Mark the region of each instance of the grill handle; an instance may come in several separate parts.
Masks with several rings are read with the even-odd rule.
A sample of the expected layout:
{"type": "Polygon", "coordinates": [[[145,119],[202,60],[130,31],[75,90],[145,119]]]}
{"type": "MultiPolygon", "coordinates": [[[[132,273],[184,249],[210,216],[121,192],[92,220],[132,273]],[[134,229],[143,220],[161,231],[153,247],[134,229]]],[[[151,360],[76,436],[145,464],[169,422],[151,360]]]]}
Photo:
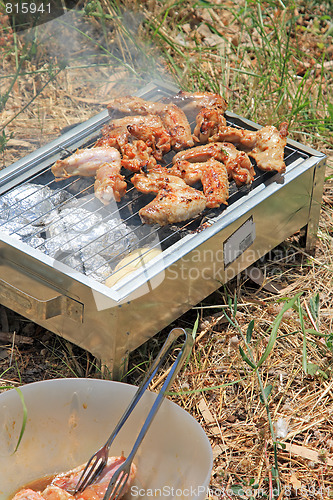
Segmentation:
{"type": "Polygon", "coordinates": [[[24,316],[29,316],[36,321],[41,320],[46,320],[61,315],[65,316],[81,324],[83,320],[83,304],[67,296],[60,294],[47,300],[41,300],[19,289],[2,279],[0,279],[0,303],[9,308],[24,316]]]}

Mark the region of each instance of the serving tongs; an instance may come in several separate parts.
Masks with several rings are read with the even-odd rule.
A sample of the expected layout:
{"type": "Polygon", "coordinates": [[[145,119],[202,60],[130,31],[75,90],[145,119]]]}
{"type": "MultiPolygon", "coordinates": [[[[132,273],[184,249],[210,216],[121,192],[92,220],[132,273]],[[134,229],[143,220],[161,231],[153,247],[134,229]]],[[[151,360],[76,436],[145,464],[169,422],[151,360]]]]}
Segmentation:
{"type": "Polygon", "coordinates": [[[167,392],[191,351],[193,344],[193,337],[184,330],[180,328],[175,328],[169,334],[158,355],[149,369],[129,405],[122,416],[105,444],[96,452],[92,455],[80,477],[75,489],[74,494],[82,491],[95,481],[99,477],[107,463],[110,447],[121,429],[138,403],[167,356],[172,345],[182,334],[186,337],[176,359],[170,369],[163,385],[155,400],[132,448],[126,459],[116,471],[112,477],[104,496],[103,500],[115,499],[119,497],[125,486],[130,473],[131,466],[134,457],[152,422],[167,392]]]}

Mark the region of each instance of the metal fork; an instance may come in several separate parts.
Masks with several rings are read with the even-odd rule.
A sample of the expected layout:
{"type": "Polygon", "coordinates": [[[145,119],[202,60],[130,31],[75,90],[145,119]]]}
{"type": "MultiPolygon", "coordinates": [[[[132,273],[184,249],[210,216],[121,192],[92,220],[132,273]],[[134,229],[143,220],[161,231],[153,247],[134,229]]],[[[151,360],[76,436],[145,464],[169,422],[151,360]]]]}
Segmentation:
{"type": "Polygon", "coordinates": [[[117,494],[118,497],[127,481],[131,464],[134,456],[154,417],[163,400],[165,393],[170,386],[190,352],[193,345],[193,337],[184,330],[180,328],[175,328],[169,334],[158,355],[149,369],[135,394],[110,436],[104,445],[92,455],[82,473],[73,494],[82,491],[95,481],[102,472],[107,463],[110,448],[114,440],[136,406],[164,361],[172,345],[178,337],[185,334],[185,340],[181,349],[152,407],[138,436],[133,448],[125,462],[120,466],[111,480],[104,497],[104,500],[110,498],[114,486],[120,490],[117,494]],[[116,482],[121,473],[127,479],[116,482]]]}

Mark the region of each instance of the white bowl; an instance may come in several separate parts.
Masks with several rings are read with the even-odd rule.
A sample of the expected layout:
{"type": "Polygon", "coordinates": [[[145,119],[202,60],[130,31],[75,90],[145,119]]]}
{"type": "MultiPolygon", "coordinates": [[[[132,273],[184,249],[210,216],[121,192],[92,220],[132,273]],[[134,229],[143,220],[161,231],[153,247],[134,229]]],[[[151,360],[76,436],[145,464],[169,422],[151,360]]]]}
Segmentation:
{"type": "MultiPolygon", "coordinates": [[[[93,452],[103,445],[134,394],[136,387],[124,383],[93,379],[58,379],[28,384],[21,388],[27,409],[27,423],[21,443],[17,452],[13,453],[19,436],[23,415],[22,403],[15,389],[0,394],[0,500],[8,500],[19,488],[32,481],[48,475],[68,470],[88,460],[93,452]]],[[[194,418],[173,402],[164,400],[134,460],[138,469],[137,477],[128,498],[147,499],[153,495],[157,498],[169,498],[203,500],[206,496],[212,469],[212,451],[206,434],[194,418]]],[[[116,439],[110,451],[110,455],[128,454],[152,404],[156,395],[147,391],[116,439]]]]}

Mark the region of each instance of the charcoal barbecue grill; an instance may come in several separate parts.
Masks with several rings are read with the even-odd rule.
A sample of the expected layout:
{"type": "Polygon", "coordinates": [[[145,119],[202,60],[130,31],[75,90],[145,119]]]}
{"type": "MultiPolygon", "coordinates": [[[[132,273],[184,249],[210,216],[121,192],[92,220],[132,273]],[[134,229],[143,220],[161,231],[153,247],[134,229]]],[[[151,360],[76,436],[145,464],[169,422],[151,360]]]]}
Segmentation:
{"type": "MultiPolygon", "coordinates": [[[[110,119],[106,110],[64,133],[61,137],[13,164],[0,172],[0,303],[40,325],[89,351],[109,368],[114,379],[120,378],[126,369],[129,352],[134,350],[189,309],[300,229],[306,228],[306,248],[313,248],[316,238],[324,179],[325,155],[289,139],[285,151],[286,172],[282,175],[275,172],[257,172],[253,185],[238,189],[231,183],[228,207],[207,210],[195,219],[165,227],[143,225],[137,211],[151,200],[150,195],[144,195],[131,188],[121,202],[103,206],[93,195],[93,178],[71,178],[56,182],[50,170],[54,162],[82,147],[91,146],[101,134],[101,129],[110,119]],[[139,263],[135,270],[126,276],[118,271],[132,263],[131,256],[140,247],[143,254],[153,248],[158,249],[151,260],[139,263]],[[117,273],[123,277],[110,288],[104,283],[110,276],[117,279],[117,273]],[[122,266],[122,260],[126,255],[128,262],[122,266]]],[[[136,95],[154,101],[174,95],[178,90],[162,82],[151,82],[136,95]]],[[[226,112],[227,122],[232,126],[257,130],[260,126],[233,113],[226,112]]]]}

